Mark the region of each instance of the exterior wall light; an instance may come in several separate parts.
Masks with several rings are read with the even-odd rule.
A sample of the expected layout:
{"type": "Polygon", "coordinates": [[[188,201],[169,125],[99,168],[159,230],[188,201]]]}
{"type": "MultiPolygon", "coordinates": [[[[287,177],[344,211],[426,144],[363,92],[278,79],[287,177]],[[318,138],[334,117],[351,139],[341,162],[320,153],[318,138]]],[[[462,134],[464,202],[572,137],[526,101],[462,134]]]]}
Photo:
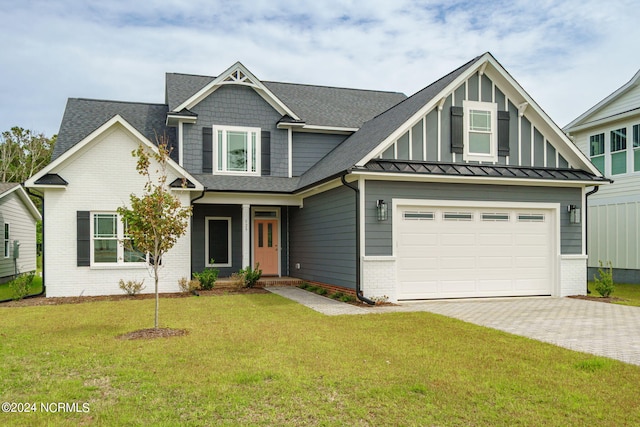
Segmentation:
{"type": "Polygon", "coordinates": [[[569,216],[569,220],[571,224],[580,224],[581,222],[581,209],[575,205],[569,205],[568,208],[569,216]]]}
{"type": "Polygon", "coordinates": [[[377,220],[380,221],[386,221],[388,216],[387,211],[387,204],[382,199],[378,199],[376,203],[377,211],[377,220]]]}

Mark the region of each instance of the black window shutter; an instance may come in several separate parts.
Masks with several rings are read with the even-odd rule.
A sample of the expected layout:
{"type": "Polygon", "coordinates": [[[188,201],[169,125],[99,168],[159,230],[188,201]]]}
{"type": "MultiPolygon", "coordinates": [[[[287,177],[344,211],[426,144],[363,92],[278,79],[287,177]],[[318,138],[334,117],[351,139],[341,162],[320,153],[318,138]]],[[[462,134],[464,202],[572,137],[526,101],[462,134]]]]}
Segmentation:
{"type": "Polygon", "coordinates": [[[261,133],[261,175],[266,176],[270,175],[270,149],[271,143],[270,132],[262,130],[261,133]]]}
{"type": "Polygon", "coordinates": [[[510,115],[508,111],[498,111],[498,127],[497,131],[498,139],[498,156],[509,156],[509,125],[510,115]]]}
{"type": "Polygon", "coordinates": [[[90,266],[90,211],[77,211],[77,266],[90,266]]]}
{"type": "Polygon", "coordinates": [[[463,118],[463,107],[451,106],[451,153],[463,154],[464,129],[463,118]]]}
{"type": "Polygon", "coordinates": [[[213,173],[213,155],[212,157],[213,149],[213,135],[211,127],[203,127],[202,130],[203,137],[202,140],[202,173],[213,173]]]}

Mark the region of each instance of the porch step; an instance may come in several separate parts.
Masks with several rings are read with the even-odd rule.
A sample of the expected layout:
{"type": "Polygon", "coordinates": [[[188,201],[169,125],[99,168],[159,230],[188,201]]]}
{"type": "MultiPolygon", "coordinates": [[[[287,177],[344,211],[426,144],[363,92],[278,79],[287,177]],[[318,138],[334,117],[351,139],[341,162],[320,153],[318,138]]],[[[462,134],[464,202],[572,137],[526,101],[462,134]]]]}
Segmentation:
{"type": "MultiPolygon", "coordinates": [[[[258,280],[256,287],[261,288],[265,286],[297,286],[305,282],[301,279],[289,277],[264,277],[258,280]]],[[[215,284],[215,288],[222,289],[231,288],[235,287],[231,278],[227,277],[223,278],[219,278],[215,284]]]]}

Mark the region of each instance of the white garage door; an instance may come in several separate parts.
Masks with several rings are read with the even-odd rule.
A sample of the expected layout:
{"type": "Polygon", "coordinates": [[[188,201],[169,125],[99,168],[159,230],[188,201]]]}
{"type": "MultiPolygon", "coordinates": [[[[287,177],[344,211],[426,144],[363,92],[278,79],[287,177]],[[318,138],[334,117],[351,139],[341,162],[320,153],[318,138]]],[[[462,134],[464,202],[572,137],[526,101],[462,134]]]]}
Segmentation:
{"type": "Polygon", "coordinates": [[[396,248],[398,283],[398,299],[414,299],[551,295],[554,252],[553,228],[555,219],[553,210],[448,207],[400,206],[396,214],[396,248]]]}

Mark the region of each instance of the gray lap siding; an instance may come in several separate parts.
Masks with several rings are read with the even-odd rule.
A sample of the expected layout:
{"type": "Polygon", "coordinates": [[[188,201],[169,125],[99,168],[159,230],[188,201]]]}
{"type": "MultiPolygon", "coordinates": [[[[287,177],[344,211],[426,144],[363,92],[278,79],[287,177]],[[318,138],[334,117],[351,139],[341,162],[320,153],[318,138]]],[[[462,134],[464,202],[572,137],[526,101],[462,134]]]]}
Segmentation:
{"type": "Polygon", "coordinates": [[[355,289],[355,275],[356,271],[355,260],[356,231],[355,226],[355,192],[345,187],[339,187],[304,199],[304,208],[289,208],[290,250],[290,275],[306,280],[315,281],[347,288],[355,289]],[[300,269],[296,268],[296,264],[300,264],[300,269]]]}
{"type": "Polygon", "coordinates": [[[392,231],[393,213],[391,207],[393,198],[410,199],[419,199],[481,201],[520,202],[560,203],[561,247],[561,254],[582,254],[582,229],[580,224],[570,224],[567,208],[570,204],[581,206],[582,193],[580,188],[533,187],[517,186],[434,183],[426,183],[367,180],[365,184],[365,256],[392,256],[392,231]],[[388,205],[388,221],[377,221],[375,207],[377,199],[384,199],[388,205]]]}

